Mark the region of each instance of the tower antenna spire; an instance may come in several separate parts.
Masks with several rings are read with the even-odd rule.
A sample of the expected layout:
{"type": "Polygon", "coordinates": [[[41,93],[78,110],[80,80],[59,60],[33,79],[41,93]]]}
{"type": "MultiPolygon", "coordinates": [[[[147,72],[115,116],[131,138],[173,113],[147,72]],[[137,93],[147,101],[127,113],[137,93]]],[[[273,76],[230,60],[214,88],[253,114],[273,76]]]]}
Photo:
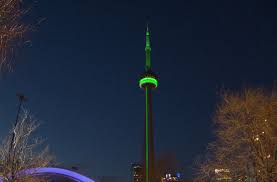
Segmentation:
{"type": "Polygon", "coordinates": [[[145,49],[146,59],[145,70],[147,71],[151,70],[151,51],[150,36],[150,32],[149,23],[147,23],[146,30],[146,42],[145,49]]]}

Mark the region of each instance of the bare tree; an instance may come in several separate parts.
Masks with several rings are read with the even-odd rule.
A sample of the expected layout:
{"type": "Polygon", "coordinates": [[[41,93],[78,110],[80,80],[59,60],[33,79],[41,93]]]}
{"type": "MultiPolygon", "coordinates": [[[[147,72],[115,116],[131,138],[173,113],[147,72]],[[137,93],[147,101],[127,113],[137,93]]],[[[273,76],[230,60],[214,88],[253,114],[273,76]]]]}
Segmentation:
{"type": "Polygon", "coordinates": [[[12,135],[10,135],[4,139],[0,147],[0,172],[2,177],[8,182],[13,181],[11,182],[36,181],[41,181],[41,179],[36,178],[32,176],[25,175],[24,170],[32,168],[43,167],[47,166],[53,161],[53,157],[48,153],[48,147],[41,149],[43,140],[34,137],[33,135],[34,131],[38,128],[39,124],[32,116],[29,111],[23,109],[19,117],[18,124],[12,129],[12,133],[14,133],[14,139],[12,139],[12,135]],[[12,141],[12,150],[10,150],[11,143],[12,141]]]}
{"type": "Polygon", "coordinates": [[[218,105],[214,119],[216,140],[208,145],[207,153],[204,160],[198,165],[198,176],[195,181],[213,181],[221,179],[228,181],[245,181],[268,182],[277,181],[277,111],[277,91],[274,89],[270,91],[267,91],[263,89],[244,89],[241,93],[226,91],[221,95],[221,99],[218,105]]]}
{"type": "Polygon", "coordinates": [[[14,58],[16,49],[20,46],[21,46],[24,41],[23,40],[24,35],[29,29],[30,31],[30,26],[27,25],[21,22],[24,15],[28,12],[28,9],[24,8],[23,7],[22,0],[0,0],[0,71],[7,70],[11,70],[13,66],[14,62],[14,58]]]}

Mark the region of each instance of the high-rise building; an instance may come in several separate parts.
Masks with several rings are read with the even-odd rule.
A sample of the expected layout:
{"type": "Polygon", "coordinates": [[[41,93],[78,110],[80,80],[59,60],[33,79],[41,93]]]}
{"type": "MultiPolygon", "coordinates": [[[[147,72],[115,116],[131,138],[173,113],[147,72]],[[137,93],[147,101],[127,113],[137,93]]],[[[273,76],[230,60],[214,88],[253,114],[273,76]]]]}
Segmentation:
{"type": "Polygon", "coordinates": [[[162,177],[161,178],[159,182],[190,182],[190,180],[186,179],[184,179],[182,174],[178,172],[175,174],[171,173],[167,173],[162,177]]]}
{"type": "Polygon", "coordinates": [[[161,182],[179,182],[179,178],[176,176],[174,176],[170,174],[166,174],[165,177],[163,177],[161,178],[161,182]]]}
{"type": "Polygon", "coordinates": [[[143,175],[143,169],[142,165],[138,164],[132,164],[132,182],[144,182],[143,175]]]}
{"type": "Polygon", "coordinates": [[[158,82],[157,77],[152,70],[151,59],[150,33],[148,26],[147,25],[146,36],[146,40],[145,51],[146,55],[145,70],[141,77],[139,81],[139,84],[140,88],[144,90],[145,94],[145,141],[144,160],[144,164],[143,168],[146,170],[144,171],[145,181],[143,182],[155,182],[154,156],[154,143],[153,136],[154,138],[153,130],[152,109],[152,90],[153,90],[158,87],[158,82]]]}

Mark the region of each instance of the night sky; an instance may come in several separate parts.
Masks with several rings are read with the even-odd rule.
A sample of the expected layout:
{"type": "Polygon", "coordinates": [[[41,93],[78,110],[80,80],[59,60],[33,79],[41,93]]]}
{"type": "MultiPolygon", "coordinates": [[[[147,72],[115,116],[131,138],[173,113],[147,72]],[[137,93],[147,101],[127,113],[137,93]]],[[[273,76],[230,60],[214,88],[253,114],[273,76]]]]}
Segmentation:
{"type": "Polygon", "coordinates": [[[184,174],[190,177],[193,160],[199,155],[204,153],[207,143],[213,139],[211,122],[214,112],[219,90],[225,88],[238,90],[245,86],[270,88],[277,77],[277,5],[270,1],[209,1],[205,0],[137,1],[121,1],[65,0],[53,1],[39,0],[34,6],[32,13],[34,17],[47,19],[38,26],[38,30],[28,35],[33,44],[24,48],[18,55],[15,70],[0,79],[0,138],[5,136],[15,117],[17,103],[16,92],[23,92],[28,98],[27,106],[42,124],[38,132],[40,136],[47,138],[47,143],[59,162],[66,166],[78,165],[89,176],[122,176],[124,182],[130,182],[130,164],[141,159],[144,130],[144,92],[138,88],[138,78],[144,70],[145,58],[144,48],[145,44],[145,27],[147,19],[150,19],[153,70],[159,75],[159,87],[153,94],[153,105],[155,132],[155,149],[157,153],[175,153],[180,164],[184,169],[184,174]]]}

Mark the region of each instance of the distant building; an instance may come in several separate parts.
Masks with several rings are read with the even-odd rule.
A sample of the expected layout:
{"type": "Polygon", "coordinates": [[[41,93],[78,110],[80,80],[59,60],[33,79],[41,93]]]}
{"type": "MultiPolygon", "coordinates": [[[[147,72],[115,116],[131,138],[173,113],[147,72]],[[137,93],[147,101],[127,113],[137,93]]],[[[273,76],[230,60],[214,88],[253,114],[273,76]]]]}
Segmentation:
{"type": "Polygon", "coordinates": [[[181,181],[179,177],[176,175],[177,176],[170,174],[166,174],[165,176],[161,178],[161,182],[177,182],[181,181]]]}
{"type": "Polygon", "coordinates": [[[231,179],[230,170],[228,169],[215,169],[215,177],[216,181],[225,181],[223,182],[227,181],[225,182],[231,181],[231,179]]]}
{"type": "Polygon", "coordinates": [[[132,182],[144,182],[143,177],[143,169],[142,165],[138,164],[132,164],[132,182]]]}

